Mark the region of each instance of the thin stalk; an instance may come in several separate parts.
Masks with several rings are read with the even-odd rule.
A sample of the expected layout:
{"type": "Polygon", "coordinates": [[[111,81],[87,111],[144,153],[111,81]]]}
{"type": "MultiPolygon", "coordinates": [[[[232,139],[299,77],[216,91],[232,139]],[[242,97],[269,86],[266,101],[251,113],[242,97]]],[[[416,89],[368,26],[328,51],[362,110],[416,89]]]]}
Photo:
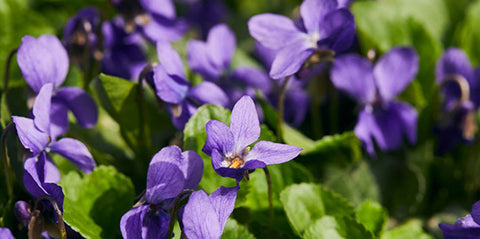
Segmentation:
{"type": "Polygon", "coordinates": [[[10,67],[11,61],[13,57],[17,52],[18,50],[18,48],[14,48],[9,54],[6,61],[4,76],[3,87],[3,92],[7,92],[8,88],[9,79],[10,67]]]}
{"type": "MultiPolygon", "coordinates": [[[[137,92],[138,111],[139,115],[139,136],[138,140],[143,147],[145,147],[140,151],[147,152],[149,152],[143,149],[148,149],[147,143],[147,139],[146,135],[147,129],[146,131],[145,114],[145,106],[144,93],[143,84],[146,74],[156,66],[156,64],[155,63],[151,63],[146,65],[140,74],[138,79],[137,92]]],[[[141,158],[145,158],[147,157],[143,157],[141,158]]]]}
{"type": "Polygon", "coordinates": [[[278,142],[282,142],[283,138],[283,124],[284,106],[284,102],[286,93],[286,89],[289,81],[290,80],[290,76],[287,76],[281,86],[279,93],[278,104],[278,109],[277,128],[277,140],[278,142]]]}
{"type": "Polygon", "coordinates": [[[188,196],[195,191],[191,189],[187,189],[183,191],[175,198],[174,204],[170,215],[169,227],[168,228],[167,237],[165,238],[172,238],[174,226],[175,224],[175,219],[177,215],[178,208],[181,201],[184,196],[188,196]]]}
{"type": "Polygon", "coordinates": [[[11,169],[10,171],[11,165],[10,160],[7,154],[6,141],[6,137],[9,131],[13,129],[14,125],[11,121],[6,127],[2,133],[1,138],[1,153],[5,167],[5,174],[7,186],[7,189],[10,200],[12,200],[14,195],[13,194],[13,183],[11,175],[11,169]]]}
{"type": "Polygon", "coordinates": [[[272,226],[273,224],[274,213],[273,206],[273,189],[271,180],[271,176],[267,167],[267,165],[264,169],[265,174],[268,187],[268,196],[269,204],[270,222],[272,226]]]}
{"type": "Polygon", "coordinates": [[[39,205],[42,200],[49,200],[52,205],[55,211],[57,218],[58,222],[58,226],[60,230],[62,239],[66,239],[67,238],[66,234],[66,230],[65,225],[63,219],[62,213],[55,199],[50,196],[46,195],[41,195],[37,200],[34,207],[34,211],[38,209],[39,205]]]}
{"type": "Polygon", "coordinates": [[[330,130],[329,134],[334,135],[332,134],[338,133],[339,124],[338,124],[339,104],[339,97],[337,89],[336,91],[333,85],[330,85],[330,86],[332,90],[330,97],[331,95],[331,103],[329,109],[329,122],[330,120],[329,126],[330,130]]]}
{"type": "Polygon", "coordinates": [[[88,87],[90,80],[91,71],[90,62],[90,55],[91,47],[90,43],[89,36],[92,32],[92,25],[86,20],[82,20],[81,25],[82,30],[85,38],[85,45],[83,57],[83,68],[84,66],[83,73],[83,89],[88,92],[88,87]]]}

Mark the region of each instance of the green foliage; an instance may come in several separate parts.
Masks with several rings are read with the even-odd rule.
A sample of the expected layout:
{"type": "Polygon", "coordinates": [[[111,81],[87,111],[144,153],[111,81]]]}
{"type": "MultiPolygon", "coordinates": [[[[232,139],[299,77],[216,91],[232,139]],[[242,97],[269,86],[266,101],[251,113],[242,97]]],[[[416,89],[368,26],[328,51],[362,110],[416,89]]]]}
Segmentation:
{"type": "Polygon", "coordinates": [[[418,220],[411,220],[406,223],[387,232],[380,238],[383,239],[406,239],[413,238],[424,239],[428,239],[432,238],[432,237],[425,233],[422,228],[422,223],[418,220]]]}
{"type": "Polygon", "coordinates": [[[247,229],[232,218],[229,218],[226,223],[221,239],[253,239],[255,238],[247,229]]]}
{"type": "Polygon", "coordinates": [[[303,238],[309,239],[313,238],[326,239],[364,239],[373,238],[372,234],[365,229],[365,227],[357,222],[353,219],[348,217],[336,217],[327,215],[323,215],[320,219],[315,221],[312,225],[307,228],[305,234],[303,238]]]}
{"type": "Polygon", "coordinates": [[[465,18],[463,24],[460,29],[457,40],[459,45],[467,54],[471,58],[472,64],[476,66],[476,65],[480,64],[480,55],[479,57],[480,48],[479,44],[480,40],[480,29],[478,25],[480,21],[480,1],[477,0],[468,7],[465,18]]]}
{"type": "Polygon", "coordinates": [[[121,236],[119,225],[121,216],[131,208],[132,203],[134,196],[134,189],[130,179],[119,173],[113,167],[107,166],[99,166],[89,175],[81,175],[75,172],[70,172],[68,175],[64,176],[59,184],[63,189],[65,197],[64,204],[64,220],[68,224],[75,230],[87,238],[115,238],[121,236]]]}
{"type": "Polygon", "coordinates": [[[371,232],[377,237],[382,234],[386,226],[387,220],[388,220],[388,216],[386,212],[379,203],[371,201],[366,201],[357,207],[356,216],[356,220],[365,226],[366,229],[371,232]]]}

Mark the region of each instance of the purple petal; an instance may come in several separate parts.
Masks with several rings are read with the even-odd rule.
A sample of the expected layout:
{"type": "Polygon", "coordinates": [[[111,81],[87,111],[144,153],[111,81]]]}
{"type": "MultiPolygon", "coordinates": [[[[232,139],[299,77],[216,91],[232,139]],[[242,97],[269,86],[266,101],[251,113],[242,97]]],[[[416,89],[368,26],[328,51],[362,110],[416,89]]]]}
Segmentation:
{"type": "Polygon", "coordinates": [[[396,95],[403,91],[406,86],[414,79],[418,71],[419,58],[414,49],[410,47],[395,47],[379,59],[374,68],[374,74],[377,87],[382,98],[388,101],[394,99],[396,95]]]}
{"type": "Polygon", "coordinates": [[[331,12],[325,17],[325,21],[319,28],[321,39],[317,42],[318,48],[323,48],[329,49],[334,51],[338,54],[349,50],[352,46],[355,40],[355,24],[354,17],[350,11],[346,9],[339,9],[331,12]]]}
{"type": "Polygon", "coordinates": [[[38,160],[44,160],[43,167],[44,176],[43,177],[43,182],[50,183],[59,183],[61,178],[60,173],[60,172],[50,157],[46,152],[44,152],[38,157],[45,157],[38,160]]]}
{"type": "Polygon", "coordinates": [[[185,161],[182,166],[182,171],[184,171],[185,177],[186,178],[185,183],[184,189],[195,189],[198,185],[201,179],[203,174],[203,170],[204,166],[202,158],[195,152],[193,151],[186,151],[182,153],[184,160],[185,161]]]}
{"type": "Polygon", "coordinates": [[[149,24],[143,26],[142,30],[146,37],[153,42],[162,41],[175,41],[180,39],[185,33],[188,28],[188,26],[186,22],[182,20],[175,19],[175,20],[160,18],[161,17],[153,17],[149,24]]]}
{"type": "Polygon", "coordinates": [[[241,67],[237,67],[234,71],[231,76],[232,80],[239,82],[248,86],[256,87],[257,88],[264,92],[266,92],[270,91],[272,87],[271,80],[266,72],[263,70],[251,67],[245,66],[241,67]]]}
{"type": "Polygon", "coordinates": [[[477,201],[474,205],[473,203],[471,215],[474,221],[479,225],[480,225],[480,201],[477,201]]]}
{"type": "Polygon", "coordinates": [[[231,129],[226,125],[222,122],[215,120],[210,120],[206,125],[206,130],[207,136],[205,144],[202,150],[204,153],[211,156],[214,149],[219,151],[220,153],[225,154],[232,152],[234,148],[235,139],[231,129]]]}
{"type": "Polygon", "coordinates": [[[256,141],[260,136],[260,128],[258,116],[253,100],[248,96],[244,96],[234,105],[232,112],[230,126],[231,131],[234,137],[234,154],[241,155],[244,148],[256,141]]]}
{"type": "Polygon", "coordinates": [[[219,221],[219,217],[209,197],[204,191],[197,191],[192,193],[190,197],[188,202],[185,207],[182,219],[183,219],[184,231],[185,235],[190,239],[205,238],[220,238],[222,231],[222,226],[219,221]]]}
{"type": "Polygon", "coordinates": [[[49,142],[48,134],[44,133],[40,131],[35,127],[32,119],[16,116],[12,116],[12,119],[15,124],[18,136],[23,146],[31,151],[35,155],[36,155],[43,151],[49,142]]]}
{"type": "Polygon", "coordinates": [[[140,0],[140,2],[142,6],[148,13],[155,14],[168,18],[176,18],[175,7],[172,0],[140,0]]]}
{"type": "Polygon", "coordinates": [[[57,137],[61,136],[67,132],[69,126],[68,115],[68,108],[64,101],[60,99],[54,97],[52,100],[51,104],[50,113],[50,136],[52,140],[56,140],[57,137]]]}
{"type": "Polygon", "coordinates": [[[299,71],[301,67],[308,58],[314,51],[314,49],[309,41],[304,39],[300,39],[285,47],[279,50],[272,64],[270,72],[270,78],[278,79],[292,75],[299,71]]]}
{"type": "Polygon", "coordinates": [[[168,75],[165,69],[162,65],[158,65],[154,70],[154,75],[153,75],[157,96],[167,103],[176,104],[181,103],[184,99],[188,91],[189,83],[183,78],[178,77],[174,75],[168,75]]]}
{"type": "Polygon", "coordinates": [[[98,118],[98,111],[97,106],[95,102],[90,95],[89,95],[83,90],[77,87],[64,87],[57,91],[55,95],[55,99],[59,99],[63,101],[66,106],[72,111],[76,118],[79,125],[85,128],[89,128],[93,127],[96,123],[98,118]]]}
{"type": "Polygon", "coordinates": [[[50,149],[52,153],[57,153],[61,155],[67,159],[80,169],[86,173],[91,173],[96,166],[96,164],[94,160],[87,147],[81,142],[75,139],[69,138],[63,138],[58,141],[51,144],[50,149]]]}
{"type": "MultiPolygon", "coordinates": [[[[30,213],[31,213],[29,204],[27,202],[23,201],[17,201],[14,206],[14,210],[15,216],[17,219],[17,220],[21,222],[23,226],[27,227],[30,221],[31,217],[30,213]]],[[[4,238],[2,237],[0,237],[0,238],[4,238]]]]}
{"type": "Polygon", "coordinates": [[[267,165],[283,163],[289,161],[299,155],[302,149],[295,146],[277,143],[266,141],[258,141],[255,145],[251,151],[246,155],[245,159],[246,161],[251,160],[258,160],[263,162],[267,165]]]}
{"type": "Polygon", "coordinates": [[[333,64],[331,72],[331,79],[336,88],[346,92],[354,98],[364,104],[369,103],[374,101],[376,92],[375,83],[372,66],[369,61],[357,55],[347,55],[337,58],[333,64]]]}
{"type": "Polygon", "coordinates": [[[224,157],[223,155],[219,153],[216,149],[213,149],[211,159],[212,165],[217,174],[218,174],[223,177],[227,177],[236,179],[238,183],[243,177],[244,175],[244,169],[242,168],[237,168],[239,169],[225,167],[225,165],[223,165],[224,157]]]}
{"type": "Polygon", "coordinates": [[[49,130],[50,128],[50,115],[51,101],[53,90],[53,84],[47,83],[41,88],[34,102],[33,108],[34,122],[36,128],[45,133],[50,134],[49,130]]]}
{"type": "Polygon", "coordinates": [[[42,86],[47,83],[54,83],[54,88],[58,88],[64,81],[68,72],[69,64],[69,59],[66,50],[56,36],[50,35],[43,35],[36,39],[31,36],[24,36],[22,39],[22,43],[18,49],[17,58],[18,64],[27,83],[35,92],[39,92],[42,86]]]}
{"type": "Polygon", "coordinates": [[[163,41],[158,41],[156,46],[157,48],[157,55],[167,74],[171,75],[175,75],[181,78],[185,79],[185,75],[183,65],[183,63],[180,56],[177,51],[173,48],[169,42],[163,41]]]}
{"type": "Polygon", "coordinates": [[[318,29],[320,25],[322,25],[324,19],[327,14],[337,8],[337,0],[304,0],[300,7],[300,11],[304,25],[307,30],[310,34],[317,32],[318,34],[318,29]]]}
{"type": "Polygon", "coordinates": [[[394,102],[396,103],[391,103],[391,107],[393,111],[397,114],[397,116],[401,122],[402,129],[404,134],[407,138],[411,144],[415,144],[417,139],[417,123],[418,115],[416,109],[411,106],[407,104],[399,102],[394,102]]]}
{"type": "Polygon", "coordinates": [[[135,207],[131,209],[122,216],[120,223],[120,227],[122,235],[124,239],[135,239],[142,238],[142,225],[143,219],[145,215],[149,208],[149,205],[140,205],[142,206],[135,207]]]}
{"type": "Polygon", "coordinates": [[[153,210],[148,210],[143,219],[142,226],[142,239],[151,239],[166,238],[168,231],[168,227],[170,219],[170,215],[161,208],[157,208],[153,210]]]}
{"type": "Polygon", "coordinates": [[[235,204],[237,193],[239,186],[233,187],[225,187],[221,186],[221,187],[214,191],[209,197],[210,201],[214,208],[218,216],[220,228],[222,232],[227,220],[233,211],[235,204]]]}
{"type": "Polygon", "coordinates": [[[170,112],[172,122],[177,129],[181,131],[184,129],[185,125],[193,114],[196,112],[196,108],[192,107],[188,102],[189,101],[185,101],[179,105],[172,104],[168,106],[169,114],[170,112]],[[178,107],[180,107],[181,112],[179,116],[176,116],[177,113],[174,113],[174,111],[178,111],[178,107]]]}
{"type": "Polygon", "coordinates": [[[189,97],[193,98],[199,105],[208,104],[212,104],[219,105],[225,107],[229,104],[229,99],[225,92],[222,89],[212,82],[204,81],[191,89],[188,93],[189,97]]]}
{"type": "Polygon", "coordinates": [[[11,229],[5,228],[0,228],[0,238],[7,239],[15,239],[12,234],[10,230],[11,229]]]}
{"type": "Polygon", "coordinates": [[[189,67],[194,71],[198,73],[203,77],[208,80],[215,80],[220,77],[222,69],[215,65],[209,58],[209,50],[204,42],[197,40],[189,40],[187,44],[187,58],[189,67]]]}
{"type": "Polygon", "coordinates": [[[470,62],[466,54],[461,50],[453,47],[446,50],[438,61],[436,67],[436,80],[437,84],[442,83],[448,76],[456,74],[464,77],[471,83],[473,76],[473,70],[471,66],[470,62]]]}
{"type": "Polygon", "coordinates": [[[254,39],[258,41],[264,46],[273,49],[279,49],[292,44],[294,41],[298,41],[299,38],[306,39],[307,35],[299,30],[295,25],[293,21],[287,17],[275,14],[266,13],[253,16],[248,22],[248,26],[250,34],[254,39]]]}
{"type": "Polygon", "coordinates": [[[207,46],[209,54],[209,58],[214,65],[221,69],[228,69],[234,54],[236,46],[236,40],[233,32],[229,29],[227,25],[223,24],[218,24],[210,29],[207,40],[207,46]]]}

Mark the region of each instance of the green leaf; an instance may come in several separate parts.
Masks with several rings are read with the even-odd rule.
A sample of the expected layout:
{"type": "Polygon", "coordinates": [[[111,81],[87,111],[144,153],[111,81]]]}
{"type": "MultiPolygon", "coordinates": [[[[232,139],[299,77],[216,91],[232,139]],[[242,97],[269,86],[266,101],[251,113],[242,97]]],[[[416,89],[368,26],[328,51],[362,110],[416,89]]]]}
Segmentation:
{"type": "Polygon", "coordinates": [[[319,239],[368,239],[373,238],[373,235],[369,232],[360,224],[351,218],[338,216],[337,217],[325,215],[318,220],[317,220],[310,226],[306,229],[305,234],[303,238],[308,239],[312,238],[319,239]]]}
{"type": "Polygon", "coordinates": [[[134,189],[130,179],[119,173],[113,167],[107,166],[99,166],[89,175],[81,175],[76,172],[71,172],[67,175],[63,177],[59,185],[62,186],[65,197],[64,204],[64,220],[68,224],[75,230],[87,238],[116,238],[121,236],[119,225],[121,216],[131,208],[132,203],[134,196],[134,189]]]}
{"type": "Polygon", "coordinates": [[[366,201],[358,207],[356,213],[356,220],[360,223],[364,225],[366,229],[373,233],[376,237],[380,236],[383,232],[385,228],[388,217],[387,213],[382,207],[379,203],[371,201],[366,201]]]}
{"type": "Polygon", "coordinates": [[[212,193],[214,191],[220,186],[235,186],[235,180],[222,177],[215,172],[211,164],[211,158],[201,151],[205,143],[207,135],[206,136],[205,126],[208,121],[213,120],[218,120],[228,125],[230,121],[230,111],[220,106],[208,104],[200,107],[194,115],[189,120],[185,126],[184,133],[184,150],[192,150],[198,153],[202,157],[204,164],[204,170],[202,179],[199,186],[208,193],[212,193]]]}
{"type": "Polygon", "coordinates": [[[306,229],[312,225],[317,220],[326,215],[337,216],[354,216],[354,209],[352,205],[338,195],[320,185],[303,183],[301,184],[291,185],[283,190],[280,195],[280,199],[283,205],[288,218],[294,230],[298,235],[302,235],[306,229]]]}
{"type": "Polygon", "coordinates": [[[380,238],[383,239],[408,239],[413,238],[424,239],[428,239],[432,238],[431,236],[427,234],[423,231],[421,221],[419,220],[411,220],[406,223],[387,232],[380,238]]]}
{"type": "Polygon", "coordinates": [[[302,154],[306,155],[309,154],[337,155],[341,155],[348,161],[355,162],[361,159],[362,153],[359,140],[353,132],[343,132],[345,133],[329,136],[331,135],[325,136],[319,140],[315,141],[313,147],[303,150],[302,154]]]}
{"type": "Polygon", "coordinates": [[[480,42],[480,30],[478,24],[480,21],[480,1],[477,0],[469,6],[467,10],[465,19],[463,24],[460,29],[458,36],[457,41],[459,45],[467,54],[472,62],[473,65],[477,65],[480,64],[480,57],[479,53],[480,51],[480,47],[478,43],[480,42]]]}
{"type": "Polygon", "coordinates": [[[221,238],[224,239],[253,239],[255,238],[244,226],[240,224],[232,218],[229,218],[227,221],[221,238]]]}

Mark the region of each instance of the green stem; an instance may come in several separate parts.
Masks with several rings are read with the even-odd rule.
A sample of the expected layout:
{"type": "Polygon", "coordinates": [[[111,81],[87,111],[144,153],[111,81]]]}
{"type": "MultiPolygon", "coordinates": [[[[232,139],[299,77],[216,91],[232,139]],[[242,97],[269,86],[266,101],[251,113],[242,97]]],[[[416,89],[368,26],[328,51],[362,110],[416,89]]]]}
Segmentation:
{"type": "Polygon", "coordinates": [[[332,134],[338,133],[338,127],[339,101],[339,97],[337,89],[336,91],[333,85],[331,85],[332,92],[331,95],[331,103],[329,109],[329,119],[330,123],[329,126],[330,130],[329,134],[334,135],[332,134]]]}
{"type": "Polygon", "coordinates": [[[46,195],[41,195],[37,200],[34,207],[34,211],[36,211],[38,209],[39,205],[42,200],[48,200],[52,205],[57,216],[58,224],[58,226],[60,230],[62,239],[66,239],[67,238],[65,225],[63,219],[62,213],[56,201],[53,197],[46,195]]]}
{"type": "Polygon", "coordinates": [[[269,204],[270,222],[272,226],[273,224],[274,213],[273,206],[273,189],[271,180],[271,176],[267,167],[267,165],[264,169],[265,174],[268,187],[268,198],[269,204]]]}
{"type": "Polygon", "coordinates": [[[181,201],[184,196],[187,196],[194,192],[195,191],[191,189],[187,189],[183,191],[182,191],[175,199],[173,207],[171,212],[170,217],[169,225],[166,238],[172,238],[174,226],[175,224],[175,217],[176,219],[178,209],[181,201]]]}
{"type": "Polygon", "coordinates": [[[86,20],[82,20],[81,26],[85,39],[85,45],[83,57],[83,68],[84,66],[83,73],[83,89],[88,92],[88,86],[90,82],[91,71],[90,62],[90,52],[91,48],[89,38],[89,36],[92,31],[92,27],[90,23],[86,20]]]}
{"type": "MultiPolygon", "coordinates": [[[[139,136],[138,140],[142,146],[141,152],[145,153],[148,152],[149,147],[148,146],[147,142],[149,138],[146,134],[147,134],[145,118],[145,106],[144,93],[143,84],[146,74],[156,66],[156,63],[152,63],[146,65],[140,74],[138,79],[137,92],[138,111],[139,115],[139,136]]],[[[146,155],[145,157],[141,157],[143,158],[147,158],[146,155]]]]}
{"type": "Polygon", "coordinates": [[[10,67],[11,61],[14,55],[17,53],[18,49],[19,48],[14,48],[9,54],[7,58],[6,63],[4,75],[3,87],[3,91],[4,93],[7,92],[8,88],[9,78],[10,67]]]}
{"type": "Polygon", "coordinates": [[[6,143],[6,139],[8,132],[14,128],[14,125],[11,121],[6,127],[3,132],[1,136],[1,152],[5,167],[5,172],[7,187],[7,189],[10,200],[12,200],[14,195],[13,190],[13,183],[11,175],[11,165],[10,160],[7,153],[6,143]]]}
{"type": "Polygon", "coordinates": [[[286,77],[281,86],[279,94],[278,103],[277,107],[278,107],[277,129],[277,140],[278,142],[282,142],[283,140],[283,127],[282,129],[284,110],[284,102],[286,93],[286,89],[289,81],[290,80],[290,76],[289,76],[287,77],[286,77]]]}

